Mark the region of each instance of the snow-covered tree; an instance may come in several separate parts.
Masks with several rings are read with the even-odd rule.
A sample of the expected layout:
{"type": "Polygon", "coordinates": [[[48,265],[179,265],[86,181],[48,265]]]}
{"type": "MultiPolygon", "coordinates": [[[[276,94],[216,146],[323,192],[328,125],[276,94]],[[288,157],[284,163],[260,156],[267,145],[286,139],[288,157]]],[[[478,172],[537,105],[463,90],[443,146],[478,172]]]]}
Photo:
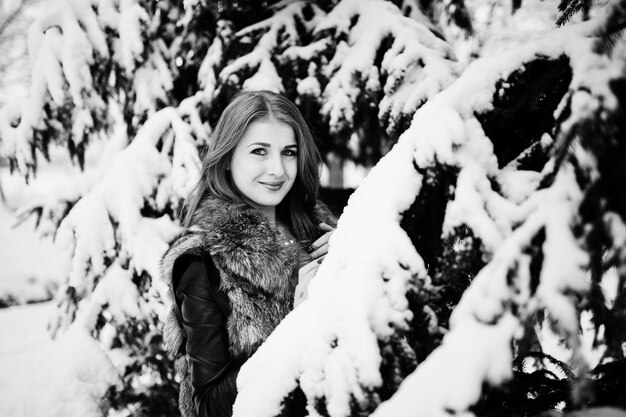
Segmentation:
{"type": "Polygon", "coordinates": [[[166,288],[156,278],[159,258],[179,230],[178,207],[198,178],[200,154],[209,140],[212,127],[230,98],[241,88],[277,90],[296,102],[309,121],[329,169],[328,186],[350,185],[342,171],[348,163],[373,170],[350,201],[332,241],[332,249],[311,289],[311,299],[293,312],[241,373],[237,412],[246,415],[278,415],[284,399],[304,393],[312,415],[368,415],[403,402],[404,388],[445,367],[455,382],[431,390],[452,390],[451,404],[438,394],[426,399],[432,410],[465,410],[479,399],[482,381],[500,382],[512,374],[510,345],[515,327],[537,314],[566,322],[564,337],[576,340],[567,297],[577,293],[604,327],[597,341],[618,352],[623,307],[623,200],[612,177],[624,174],[611,161],[619,161],[623,81],[609,69],[623,64],[623,46],[611,43],[623,27],[623,2],[613,2],[605,20],[564,29],[514,52],[498,52],[487,24],[500,18],[502,6],[490,0],[432,2],[412,0],[257,1],[52,0],[27,34],[33,69],[28,99],[0,108],[0,152],[24,178],[31,179],[51,147],[65,147],[76,166],[45,199],[23,209],[22,216],[36,215],[41,234],[50,235],[67,251],[72,267],[57,296],[58,311],[51,321],[58,361],[41,369],[49,376],[32,385],[41,400],[25,407],[26,415],[175,415],[177,384],[171,362],[161,347],[159,324],[164,320],[166,288]],[[576,279],[589,264],[590,258],[598,285],[614,275],[622,278],[616,301],[605,309],[597,287],[590,298],[576,279]],[[487,279],[499,284],[482,299],[501,301],[503,314],[475,313],[472,299],[487,279]],[[563,254],[573,253],[571,281],[545,279],[563,254]],[[482,53],[485,47],[494,56],[463,70],[463,65],[482,53]],[[483,339],[471,337],[473,330],[495,339],[486,349],[483,339]],[[262,378],[267,363],[275,364],[270,384],[262,378]],[[563,308],[540,304],[556,294],[563,308]],[[477,359],[447,358],[459,350],[477,359]],[[492,362],[499,372],[476,373],[492,362]],[[591,139],[611,134],[614,142],[591,139]],[[594,34],[608,41],[592,44],[594,34]],[[554,239],[565,244],[558,252],[554,239]]]}
{"type": "Polygon", "coordinates": [[[164,308],[161,295],[167,291],[156,282],[159,259],[179,229],[173,219],[178,205],[197,179],[199,165],[198,148],[208,140],[209,127],[200,120],[195,97],[179,99],[189,87],[177,78],[188,66],[199,65],[193,58],[195,48],[207,43],[211,32],[199,30],[199,20],[207,18],[192,7],[186,10],[165,2],[64,0],[49,3],[29,29],[28,40],[33,69],[28,99],[2,107],[0,146],[13,167],[28,179],[36,173],[37,165],[52,147],[65,147],[76,166],[44,199],[22,209],[22,217],[36,215],[41,234],[54,236],[71,258],[71,269],[57,296],[58,309],[49,326],[60,347],[82,359],[65,373],[63,360],[59,360],[59,371],[36,384],[43,400],[27,406],[27,415],[67,415],[69,404],[88,415],[101,415],[101,411],[112,407],[134,415],[169,415],[176,409],[174,372],[160,343],[160,326],[164,308]],[[78,396],[59,408],[59,391],[72,391],[78,396]]]}
{"type": "MultiPolygon", "coordinates": [[[[349,201],[330,243],[330,252],[309,289],[310,298],[287,317],[239,373],[235,416],[288,416],[289,397],[306,395],[309,415],[336,416],[365,415],[383,416],[512,415],[529,416],[556,409],[570,411],[587,407],[624,407],[624,328],[626,206],[624,202],[625,113],[626,47],[623,41],[605,43],[623,31],[626,7],[623,1],[611,3],[605,17],[559,30],[517,49],[473,62],[457,81],[418,110],[399,142],[374,168],[349,201]],[[545,347],[548,333],[561,337],[569,355],[558,360],[545,347]]],[[[600,409],[594,408],[587,415],[601,415],[600,409]]]]}

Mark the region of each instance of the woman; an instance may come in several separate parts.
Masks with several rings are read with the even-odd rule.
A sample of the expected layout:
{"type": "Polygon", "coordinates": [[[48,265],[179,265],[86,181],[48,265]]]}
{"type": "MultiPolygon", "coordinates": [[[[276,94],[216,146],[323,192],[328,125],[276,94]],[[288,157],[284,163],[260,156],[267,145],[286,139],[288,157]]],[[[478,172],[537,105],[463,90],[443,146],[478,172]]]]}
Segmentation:
{"type": "Polygon", "coordinates": [[[236,393],[236,377],[240,367],[256,350],[294,305],[294,293],[301,300],[305,288],[326,253],[334,219],[317,202],[320,158],[305,122],[295,105],[280,95],[265,91],[239,93],[224,111],[213,133],[213,138],[202,164],[201,180],[185,203],[184,232],[171,246],[162,261],[162,273],[172,289],[174,304],[165,331],[167,347],[178,356],[177,367],[182,378],[179,402],[183,416],[230,416],[236,393]]]}

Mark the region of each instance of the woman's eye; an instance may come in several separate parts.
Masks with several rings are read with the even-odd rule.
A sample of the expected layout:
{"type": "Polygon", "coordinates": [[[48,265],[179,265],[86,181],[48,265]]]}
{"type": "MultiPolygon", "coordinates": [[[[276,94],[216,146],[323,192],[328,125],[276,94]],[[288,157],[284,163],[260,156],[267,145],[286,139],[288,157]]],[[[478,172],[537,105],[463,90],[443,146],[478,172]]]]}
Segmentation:
{"type": "Polygon", "coordinates": [[[263,148],[256,148],[251,151],[252,155],[253,154],[264,156],[267,155],[267,150],[263,148]]]}
{"type": "Polygon", "coordinates": [[[292,157],[293,157],[297,156],[297,152],[296,150],[286,149],[288,150],[283,150],[282,154],[285,156],[292,157]]]}

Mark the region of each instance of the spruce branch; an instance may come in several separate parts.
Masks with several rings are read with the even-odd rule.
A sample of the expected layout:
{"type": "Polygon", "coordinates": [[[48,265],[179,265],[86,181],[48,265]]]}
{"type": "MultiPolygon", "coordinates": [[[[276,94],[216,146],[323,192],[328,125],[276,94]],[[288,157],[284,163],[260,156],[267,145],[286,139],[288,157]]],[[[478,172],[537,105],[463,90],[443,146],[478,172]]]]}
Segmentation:
{"type": "Polygon", "coordinates": [[[557,20],[556,25],[561,26],[568,22],[576,13],[583,12],[583,20],[587,20],[592,1],[590,0],[561,0],[561,1],[557,9],[562,13],[557,20]]]}

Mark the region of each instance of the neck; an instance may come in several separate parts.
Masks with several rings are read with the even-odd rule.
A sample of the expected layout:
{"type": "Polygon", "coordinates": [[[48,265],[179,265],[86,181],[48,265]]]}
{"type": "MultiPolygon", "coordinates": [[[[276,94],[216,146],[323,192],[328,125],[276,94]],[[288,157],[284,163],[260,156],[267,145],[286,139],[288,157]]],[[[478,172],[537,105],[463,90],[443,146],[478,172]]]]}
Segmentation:
{"type": "Polygon", "coordinates": [[[266,216],[271,223],[271,224],[275,225],[276,223],[276,211],[275,207],[262,207],[264,208],[260,208],[261,212],[266,216]]]}

